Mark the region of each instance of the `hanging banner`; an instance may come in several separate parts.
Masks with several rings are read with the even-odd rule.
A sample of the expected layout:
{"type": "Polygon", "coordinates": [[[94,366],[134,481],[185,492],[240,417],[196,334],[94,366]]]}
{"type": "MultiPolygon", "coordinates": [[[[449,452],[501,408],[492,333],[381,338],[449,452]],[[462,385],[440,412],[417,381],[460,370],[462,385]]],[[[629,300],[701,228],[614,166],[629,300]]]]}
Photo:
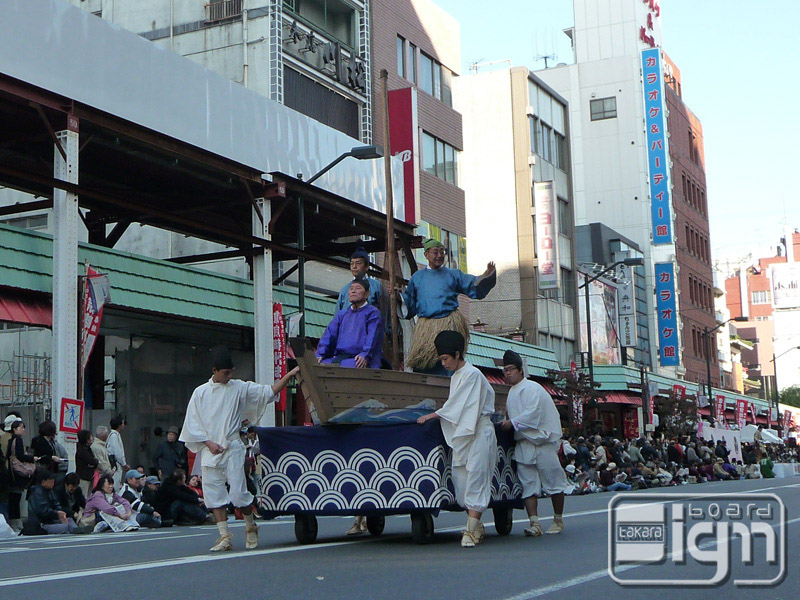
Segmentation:
{"type": "Polygon", "coordinates": [[[639,430],[637,409],[633,407],[625,407],[623,410],[623,435],[625,439],[635,439],[639,438],[639,430]]]}
{"type": "Polygon", "coordinates": [[[651,206],[652,233],[654,245],[673,243],[670,192],[668,150],[667,145],[664,93],[660,48],[642,50],[642,70],[644,93],[647,154],[649,171],[649,191],[651,206]]]}
{"type": "Polygon", "coordinates": [[[737,426],[740,431],[743,430],[746,424],[747,414],[748,403],[750,402],[742,399],[737,399],[736,410],[736,420],[737,426]]]}
{"type": "MultiPolygon", "coordinates": [[[[287,352],[286,333],[282,310],[282,304],[278,303],[273,303],[273,330],[274,352],[274,377],[276,382],[287,374],[287,352]]],[[[286,389],[284,388],[279,395],[279,399],[276,403],[277,410],[285,411],[286,407],[286,389]]]]}
{"type": "Polygon", "coordinates": [[[420,224],[419,157],[419,132],[416,88],[410,87],[388,91],[391,155],[399,157],[403,163],[404,183],[404,189],[405,221],[413,225],[420,224]]]}
{"type": "Polygon", "coordinates": [[[619,335],[621,345],[625,347],[636,347],[638,342],[636,329],[635,298],[634,272],[632,266],[623,265],[619,265],[617,269],[617,274],[620,280],[617,286],[617,301],[619,320],[619,335]]]}
{"type": "Polygon", "coordinates": [[[674,276],[674,266],[672,262],[655,264],[655,286],[659,347],[659,361],[662,366],[676,366],[680,364],[678,336],[677,309],[674,276]]]}
{"type": "Polygon", "coordinates": [[[654,425],[654,410],[655,398],[658,394],[659,390],[657,382],[648,382],[647,386],[648,394],[648,424],[654,425]]]}
{"type": "Polygon", "coordinates": [[[784,437],[787,437],[788,430],[791,424],[792,416],[791,410],[786,410],[783,415],[782,424],[784,437]]]}
{"type": "Polygon", "coordinates": [[[573,401],[573,415],[574,427],[579,430],[582,426],[583,416],[583,403],[582,399],[574,398],[573,401]]]}
{"type": "Polygon", "coordinates": [[[753,424],[757,424],[757,415],[754,401],[750,401],[749,404],[749,408],[751,417],[753,424]]]}
{"type": "Polygon", "coordinates": [[[558,252],[557,200],[554,181],[549,181],[534,183],[535,226],[536,240],[536,254],[538,262],[539,284],[540,290],[560,288],[560,268],[558,252]]]}
{"type": "Polygon", "coordinates": [[[686,395],[686,386],[678,384],[673,384],[673,395],[675,399],[681,401],[685,399],[686,395]]]}
{"type": "Polygon", "coordinates": [[[717,395],[715,403],[715,420],[719,423],[726,423],[725,410],[726,410],[725,395],[717,395]]]}
{"type": "Polygon", "coordinates": [[[110,287],[108,277],[97,272],[87,265],[83,298],[83,307],[80,350],[81,360],[81,372],[85,371],[85,369],[98,336],[104,306],[110,299],[110,287]]]}

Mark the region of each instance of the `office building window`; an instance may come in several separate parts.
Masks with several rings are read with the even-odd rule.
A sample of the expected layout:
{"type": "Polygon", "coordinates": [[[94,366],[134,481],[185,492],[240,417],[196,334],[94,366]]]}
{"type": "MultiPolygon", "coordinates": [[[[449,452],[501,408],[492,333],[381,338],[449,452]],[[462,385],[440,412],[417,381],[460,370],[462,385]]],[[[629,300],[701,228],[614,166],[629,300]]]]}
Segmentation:
{"type": "Polygon", "coordinates": [[[416,84],[417,82],[417,71],[416,67],[417,55],[417,47],[413,44],[409,44],[409,52],[407,70],[407,79],[412,82],[416,84]]]}
{"type": "Polygon", "coordinates": [[[594,121],[608,119],[617,117],[616,97],[607,97],[609,98],[596,99],[590,101],[590,108],[591,120],[594,121]]]}
{"type": "Polygon", "coordinates": [[[571,238],[572,232],[572,228],[573,218],[571,204],[562,198],[558,198],[558,232],[571,238]]]}
{"type": "Polygon", "coordinates": [[[555,143],[555,166],[564,172],[568,171],[568,155],[566,137],[556,132],[554,133],[555,143]]]}
{"type": "Polygon", "coordinates": [[[399,76],[405,78],[407,74],[406,69],[406,53],[405,40],[401,36],[397,36],[397,71],[399,76]]]}
{"type": "Polygon", "coordinates": [[[541,142],[540,155],[544,161],[553,162],[552,151],[552,134],[553,136],[552,128],[541,122],[541,142]]]}
{"type": "Polygon", "coordinates": [[[442,66],[441,69],[442,73],[441,94],[441,101],[448,106],[452,106],[452,72],[446,67],[442,66]]]}
{"type": "Polygon", "coordinates": [[[531,154],[539,154],[540,138],[540,134],[539,119],[535,117],[531,116],[529,118],[530,136],[531,154]]]}
{"type": "Polygon", "coordinates": [[[434,63],[432,59],[424,53],[420,53],[420,68],[419,85],[421,89],[431,95],[433,95],[434,90],[433,85],[433,71],[434,63]]]}
{"type": "Polygon", "coordinates": [[[443,141],[436,138],[423,131],[422,136],[423,140],[422,144],[423,152],[422,161],[423,169],[427,172],[455,185],[458,185],[458,167],[459,151],[452,146],[443,141]]]}
{"type": "Polygon", "coordinates": [[[573,306],[576,299],[576,291],[575,278],[572,271],[561,267],[561,293],[562,297],[561,301],[566,305],[573,306]]]}

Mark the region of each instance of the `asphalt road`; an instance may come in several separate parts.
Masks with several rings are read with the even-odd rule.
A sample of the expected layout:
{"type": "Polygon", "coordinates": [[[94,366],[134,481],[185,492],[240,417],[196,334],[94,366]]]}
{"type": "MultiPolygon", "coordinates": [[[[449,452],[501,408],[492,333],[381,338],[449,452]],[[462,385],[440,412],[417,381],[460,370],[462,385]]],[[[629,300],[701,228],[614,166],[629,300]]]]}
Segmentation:
{"type": "MultiPolygon", "coordinates": [[[[206,598],[345,599],[527,600],[537,598],[664,598],[665,588],[622,588],[608,576],[608,504],[614,494],[606,493],[566,499],[566,531],[561,535],[526,539],[521,530],[527,521],[523,511],[516,511],[514,529],[509,537],[497,537],[487,518],[487,539],[475,549],[461,549],[459,541],[465,518],[464,513],[446,513],[435,519],[436,535],[432,544],[419,546],[410,539],[410,519],[406,516],[389,517],[382,537],[344,538],[352,518],[320,518],[318,542],[303,547],[295,541],[293,520],[285,518],[261,523],[259,549],[245,552],[243,523],[231,524],[237,551],[220,555],[207,552],[217,537],[215,526],[186,527],[129,533],[21,538],[0,543],[0,597],[17,600],[113,598],[117,600],[176,597],[185,600],[206,598]]],[[[800,581],[800,565],[795,551],[800,534],[800,477],[780,480],[720,482],[626,493],[627,497],[645,498],[650,493],[750,493],[765,491],[779,495],[788,512],[788,564],[786,577],[778,587],[751,589],[724,584],[725,599],[795,599],[800,581]]],[[[695,587],[665,590],[676,597],[709,600],[721,590],[695,587]]],[[[702,568],[688,563],[670,570],[677,581],[702,568]]],[[[545,530],[550,523],[551,505],[546,499],[539,504],[545,530]]]]}

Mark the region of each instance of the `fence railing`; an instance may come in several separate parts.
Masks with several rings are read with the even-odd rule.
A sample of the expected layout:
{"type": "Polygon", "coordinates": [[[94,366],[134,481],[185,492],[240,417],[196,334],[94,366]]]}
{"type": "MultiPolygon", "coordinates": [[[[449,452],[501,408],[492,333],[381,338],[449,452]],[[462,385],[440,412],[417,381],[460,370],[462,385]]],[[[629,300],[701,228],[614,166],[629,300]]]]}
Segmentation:
{"type": "Polygon", "coordinates": [[[242,0],[223,0],[218,2],[212,2],[205,6],[206,12],[205,23],[211,23],[221,21],[242,15],[242,0]]]}

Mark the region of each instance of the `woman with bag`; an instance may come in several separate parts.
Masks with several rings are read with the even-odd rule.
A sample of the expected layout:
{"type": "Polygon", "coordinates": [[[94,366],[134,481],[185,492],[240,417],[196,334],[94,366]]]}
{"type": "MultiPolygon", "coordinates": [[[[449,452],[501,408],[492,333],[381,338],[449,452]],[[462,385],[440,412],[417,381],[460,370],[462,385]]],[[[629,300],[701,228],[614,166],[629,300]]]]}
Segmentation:
{"type": "Polygon", "coordinates": [[[25,425],[20,419],[12,423],[10,429],[11,437],[5,452],[8,458],[9,472],[11,479],[11,486],[9,492],[9,525],[16,530],[21,531],[23,526],[21,518],[20,507],[22,497],[26,489],[30,484],[36,469],[37,458],[32,455],[26,454],[22,436],[25,431],[25,425]]]}
{"type": "Polygon", "coordinates": [[[31,441],[31,446],[34,456],[39,457],[39,465],[49,469],[56,477],[56,485],[60,484],[66,475],[68,466],[68,456],[65,448],[55,439],[57,431],[56,424],[52,421],[48,420],[43,422],[39,425],[39,435],[31,441]]]}

